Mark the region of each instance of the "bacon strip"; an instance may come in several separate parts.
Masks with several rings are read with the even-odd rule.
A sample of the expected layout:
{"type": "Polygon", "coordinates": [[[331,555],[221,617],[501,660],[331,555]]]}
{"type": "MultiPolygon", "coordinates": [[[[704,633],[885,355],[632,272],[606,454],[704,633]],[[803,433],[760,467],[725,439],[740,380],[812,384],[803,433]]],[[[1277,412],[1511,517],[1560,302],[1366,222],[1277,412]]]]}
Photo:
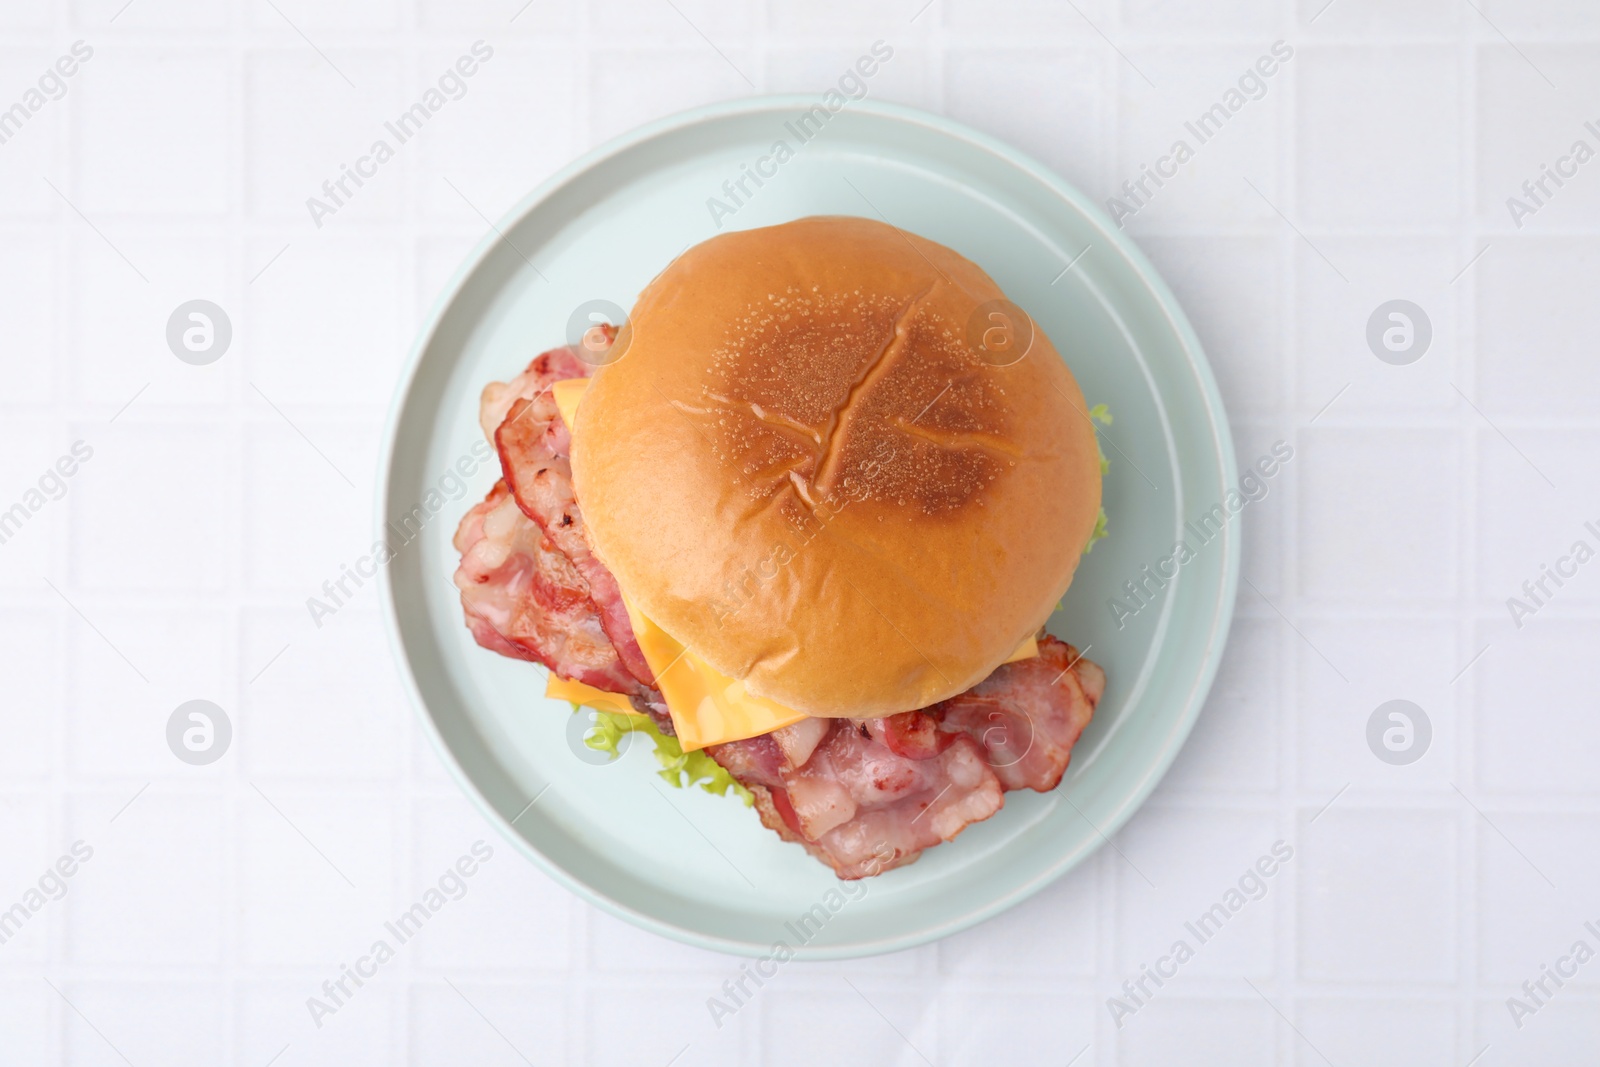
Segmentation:
{"type": "Polygon", "coordinates": [[[988,761],[1007,791],[1028,788],[1043,792],[1055,788],[1064,774],[1074,745],[1090,720],[1104,689],[1105,673],[1068,644],[1048,634],[1039,640],[1039,656],[1006,664],[970,690],[926,709],[944,732],[967,734],[986,751],[988,761]]]}
{"type": "Polygon", "coordinates": [[[469,628],[480,645],[510,657],[539,662],[564,677],[614,692],[632,693],[641,687],[624,668],[600,622],[600,616],[578,571],[518,508],[503,481],[497,483],[486,500],[470,509],[457,530],[453,543],[463,557],[454,577],[469,628]]]}
{"type": "Polygon", "coordinates": [[[563,347],[549,350],[535,357],[522,372],[507,382],[490,382],[480,394],[480,425],[486,437],[493,443],[496,431],[505,420],[510,409],[517,400],[530,398],[547,391],[555,381],[592,377],[596,367],[581,359],[576,348],[563,347]]]}
{"type": "Polygon", "coordinates": [[[914,861],[922,850],[952,838],[968,825],[989,817],[1002,806],[1001,792],[1027,788],[1045,792],[1059,784],[1077,741],[1104,691],[1104,672],[1066,643],[1048,635],[1039,640],[1040,656],[1002,666],[972,690],[924,710],[867,720],[807,720],[768,735],[709,748],[708,752],[754,794],[763,823],[786,840],[801,844],[844,879],[866,877],[914,861]],[[819,744],[816,723],[828,723],[819,744]]]}
{"type": "Polygon", "coordinates": [[[966,826],[989,817],[1003,806],[1000,783],[983,758],[981,749],[968,737],[955,738],[940,754],[921,760],[904,757],[868,735],[858,721],[829,719],[826,736],[801,767],[792,767],[772,735],[716,746],[707,750],[754,794],[763,823],[787,840],[799,843],[846,880],[866,877],[913,861],[924,849],[953,838],[966,826]]]}
{"type": "MultiPolygon", "coordinates": [[[[509,393],[517,382],[521,383],[492,436],[501,459],[505,480],[519,506],[582,574],[592,600],[599,607],[601,623],[629,672],[643,685],[654,686],[653,674],[637,642],[615,578],[593,554],[572,487],[570,459],[571,436],[548,387],[559,374],[569,377],[590,377],[595,368],[577,358],[572,349],[557,349],[539,356],[524,373],[504,388],[509,393]]],[[[505,398],[497,392],[492,400],[486,388],[483,415],[505,398]]]]}

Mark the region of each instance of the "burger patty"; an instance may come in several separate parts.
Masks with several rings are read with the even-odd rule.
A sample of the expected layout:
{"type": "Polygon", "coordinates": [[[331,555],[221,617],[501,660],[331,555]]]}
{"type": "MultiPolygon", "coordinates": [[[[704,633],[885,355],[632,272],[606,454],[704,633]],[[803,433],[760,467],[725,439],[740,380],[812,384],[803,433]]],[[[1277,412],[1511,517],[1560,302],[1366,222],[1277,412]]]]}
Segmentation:
{"type": "MultiPolygon", "coordinates": [[[[762,823],[786,840],[800,844],[844,879],[861,878],[912,862],[927,848],[947,840],[1003,807],[1003,792],[1026,788],[1045,792],[1060,783],[1074,746],[1104,691],[1105,673],[1071,646],[1047,634],[1039,639],[1039,656],[1003,665],[972,689],[926,709],[873,719],[809,719],[761,736],[709,747],[706,751],[753,795],[762,823]]],[[[628,696],[668,734],[673,726],[629,623],[617,583],[589,548],[567,458],[571,439],[548,391],[553,382],[593,374],[571,348],[542,353],[511,383],[492,383],[483,393],[480,420],[499,451],[505,478],[463,520],[454,542],[463,559],[456,576],[468,625],[479,644],[501,654],[541,662],[561,676],[628,696]]]]}

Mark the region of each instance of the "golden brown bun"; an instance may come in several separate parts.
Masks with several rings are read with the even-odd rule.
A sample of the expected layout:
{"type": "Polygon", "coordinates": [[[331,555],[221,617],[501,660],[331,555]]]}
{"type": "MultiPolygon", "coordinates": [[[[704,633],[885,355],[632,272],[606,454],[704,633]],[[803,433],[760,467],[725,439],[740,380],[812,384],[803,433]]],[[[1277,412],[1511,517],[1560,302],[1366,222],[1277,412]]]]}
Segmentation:
{"type": "Polygon", "coordinates": [[[1066,589],[1097,519],[1101,487],[1095,436],[1074,379],[1042,331],[1017,361],[1001,367],[966,341],[971,320],[989,321],[980,306],[1004,296],[984,271],[948,248],[867,218],[813,217],[774,227],[720,235],[685,252],[644,290],[616,344],[624,355],[598,372],[576,414],[572,460],[575,487],[595,550],[642,612],[751,692],[816,716],[869,717],[922,707],[971,688],[1043,625],[1066,589]]]}

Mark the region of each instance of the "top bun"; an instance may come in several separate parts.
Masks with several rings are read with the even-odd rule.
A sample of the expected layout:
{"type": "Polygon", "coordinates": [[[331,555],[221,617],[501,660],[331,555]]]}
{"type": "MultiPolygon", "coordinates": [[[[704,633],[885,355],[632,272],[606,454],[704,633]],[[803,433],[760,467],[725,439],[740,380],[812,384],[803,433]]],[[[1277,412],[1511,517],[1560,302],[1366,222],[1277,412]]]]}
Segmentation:
{"type": "Polygon", "coordinates": [[[786,224],[717,236],[683,253],[646,287],[615,344],[616,361],[600,368],[577,410],[571,456],[575,488],[595,550],[642,613],[750,692],[816,717],[870,717],[923,707],[971,688],[1041,629],[1065,591],[1096,523],[1102,489],[1095,437],[1078,385],[1050,342],[976,265],[942,245],[869,219],[813,216],[786,224]]]}

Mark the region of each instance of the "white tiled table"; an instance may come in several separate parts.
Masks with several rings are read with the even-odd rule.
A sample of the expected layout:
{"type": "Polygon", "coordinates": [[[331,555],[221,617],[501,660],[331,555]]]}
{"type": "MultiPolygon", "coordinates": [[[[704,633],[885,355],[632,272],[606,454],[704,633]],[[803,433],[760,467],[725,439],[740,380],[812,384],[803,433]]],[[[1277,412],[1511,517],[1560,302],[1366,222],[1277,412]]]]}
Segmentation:
{"type": "Polygon", "coordinates": [[[718,3],[701,0],[503,0],[9,0],[0,7],[0,109],[80,39],[94,55],[0,150],[0,503],[7,509],[80,438],[94,455],[0,551],[0,908],[10,907],[80,838],[94,853],[0,954],[0,1065],[621,1064],[1371,1064],[1419,1067],[1600,1062],[1600,962],[1589,963],[1518,1029],[1505,1002],[1600,920],[1600,563],[1589,564],[1518,630],[1504,603],[1600,519],[1600,161],[1589,162],[1519,230],[1504,203],[1600,118],[1600,11],[1582,0],[1088,0],[718,3]],[[594,143],[670,111],[751,91],[817,90],[879,37],[897,49],[872,93],[960,118],[1022,146],[1100,199],[1152,162],[1277,39],[1295,54],[1129,225],[1191,312],[1224,387],[1243,461],[1284,438],[1297,456],[1250,514],[1238,622],[1215,694],[1170,778],[1109,849],[1015,912],[939,945],[860,963],[790,967],[719,1031],[704,1005],[739,962],[653,938],[581,904],[501,846],[452,905],[318,1030],[304,1003],[476,839],[499,842],[440,770],[397,686],[369,587],[318,630],[303,601],[367,548],[379,424],[407,343],[436,291],[485,226],[528,188],[594,143]],[[318,230],[304,201],[478,38],[495,52],[455,101],[318,230]],[[1107,1004],[1280,838],[1296,851],[1267,887],[1119,1030],[1107,1004]],[[175,760],[162,732],[172,708],[197,697],[225,707],[237,732],[228,756],[202,769],[175,760]],[[172,308],[196,296],[215,300],[233,319],[233,348],[209,368],[180,364],[163,339],[172,308]],[[1432,349],[1411,367],[1382,364],[1363,341],[1372,309],[1398,296],[1422,305],[1434,326],[1432,349]],[[1425,707],[1435,735],[1420,763],[1389,767],[1366,749],[1367,716],[1393,697],[1425,707]]]}

